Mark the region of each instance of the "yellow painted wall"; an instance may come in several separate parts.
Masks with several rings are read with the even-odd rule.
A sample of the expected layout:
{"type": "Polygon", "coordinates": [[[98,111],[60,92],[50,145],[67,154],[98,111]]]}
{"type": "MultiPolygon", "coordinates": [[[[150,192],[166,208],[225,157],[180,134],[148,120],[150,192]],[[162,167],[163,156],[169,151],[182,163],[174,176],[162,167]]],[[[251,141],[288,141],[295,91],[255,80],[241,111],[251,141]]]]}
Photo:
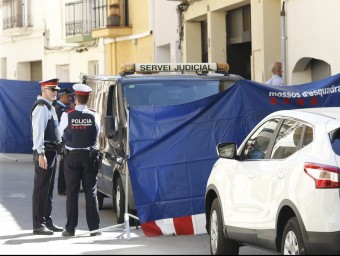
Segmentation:
{"type": "Polygon", "coordinates": [[[108,56],[112,56],[107,58],[107,64],[108,69],[106,73],[115,75],[119,73],[122,64],[128,63],[143,62],[152,63],[154,60],[154,48],[153,41],[154,41],[152,33],[147,33],[152,30],[152,28],[150,18],[149,10],[151,11],[149,4],[149,0],[130,0],[129,5],[130,18],[129,21],[133,31],[132,35],[126,37],[114,39],[111,44],[106,45],[107,49],[108,56]]]}

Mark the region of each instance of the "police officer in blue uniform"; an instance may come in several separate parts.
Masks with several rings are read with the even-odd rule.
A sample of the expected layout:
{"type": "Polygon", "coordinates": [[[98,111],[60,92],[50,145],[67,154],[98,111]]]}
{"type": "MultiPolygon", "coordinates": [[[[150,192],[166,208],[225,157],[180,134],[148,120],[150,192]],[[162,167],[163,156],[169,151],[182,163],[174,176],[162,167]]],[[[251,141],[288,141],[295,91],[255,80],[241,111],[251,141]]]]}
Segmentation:
{"type": "Polygon", "coordinates": [[[62,114],[60,125],[60,131],[64,141],[66,150],[66,154],[64,164],[64,170],[66,181],[66,188],[67,198],[66,202],[67,222],[62,235],[68,237],[75,236],[75,232],[78,222],[78,201],[80,184],[81,182],[85,194],[86,206],[86,218],[89,230],[92,231],[91,236],[101,235],[101,231],[94,231],[99,229],[100,220],[99,213],[98,203],[96,195],[97,193],[97,176],[98,170],[96,158],[98,152],[97,145],[100,126],[100,122],[98,114],[93,110],[88,108],[86,105],[89,99],[89,95],[92,90],[90,87],[84,84],[75,84],[73,86],[76,107],[62,114]]]}
{"type": "Polygon", "coordinates": [[[60,88],[58,86],[58,79],[53,79],[40,82],[42,92],[35,103],[33,104],[31,112],[33,148],[33,156],[35,169],[34,186],[32,198],[33,230],[33,234],[38,235],[53,235],[54,232],[61,232],[63,229],[54,224],[51,216],[54,184],[56,164],[57,164],[57,144],[60,139],[58,127],[58,121],[54,107],[52,105],[53,100],[56,98],[57,92],[60,88]]]}
{"type": "MultiPolygon", "coordinates": [[[[57,100],[54,101],[53,104],[56,110],[59,124],[60,122],[61,116],[63,112],[65,112],[69,109],[74,107],[74,105],[72,101],[72,96],[73,94],[69,88],[63,88],[65,89],[60,89],[58,92],[57,100]]],[[[59,195],[66,195],[66,185],[64,173],[64,160],[63,155],[60,155],[59,165],[58,182],[57,190],[59,195]]]]}

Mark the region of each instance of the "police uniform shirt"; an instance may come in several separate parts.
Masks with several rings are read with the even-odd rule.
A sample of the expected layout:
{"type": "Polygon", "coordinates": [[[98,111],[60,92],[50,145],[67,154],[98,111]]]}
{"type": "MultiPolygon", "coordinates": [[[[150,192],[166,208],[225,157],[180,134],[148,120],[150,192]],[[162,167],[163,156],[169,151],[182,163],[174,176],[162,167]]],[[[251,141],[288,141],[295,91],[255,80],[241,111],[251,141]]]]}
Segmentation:
{"type": "Polygon", "coordinates": [[[55,105],[56,113],[57,111],[58,120],[59,122],[62,114],[62,113],[69,109],[69,106],[68,106],[62,102],[58,100],[57,100],[55,105]]]}
{"type": "MultiPolygon", "coordinates": [[[[32,113],[32,131],[33,129],[32,135],[33,145],[32,149],[38,151],[36,152],[40,153],[44,152],[44,139],[45,131],[48,122],[52,117],[53,115],[54,119],[55,127],[59,126],[58,125],[58,121],[53,105],[52,107],[52,102],[50,102],[43,98],[38,96],[37,100],[38,99],[46,101],[50,106],[51,104],[51,109],[50,111],[46,105],[37,105],[34,109],[32,113]]],[[[57,133],[58,134],[56,134],[59,141],[61,137],[59,134],[60,134],[58,129],[56,129],[57,133]]]]}
{"type": "Polygon", "coordinates": [[[65,108],[68,108],[68,106],[62,102],[58,100],[56,102],[60,105],[65,108]]]}
{"type": "MultiPolygon", "coordinates": [[[[89,109],[88,109],[86,105],[76,105],[75,108],[76,111],[80,111],[80,112],[89,114],[94,115],[95,119],[95,125],[97,134],[96,137],[96,143],[97,143],[99,136],[100,122],[99,117],[97,113],[89,109]]],[[[65,135],[64,134],[65,129],[68,127],[68,113],[66,112],[64,112],[61,117],[61,119],[59,129],[61,136],[65,135]]],[[[64,146],[69,150],[74,150],[75,148],[70,148],[72,147],[64,146]]],[[[77,149],[85,149],[89,150],[91,148],[89,147],[85,148],[76,148],[77,149]]],[[[97,144],[90,147],[97,149],[97,144]]]]}

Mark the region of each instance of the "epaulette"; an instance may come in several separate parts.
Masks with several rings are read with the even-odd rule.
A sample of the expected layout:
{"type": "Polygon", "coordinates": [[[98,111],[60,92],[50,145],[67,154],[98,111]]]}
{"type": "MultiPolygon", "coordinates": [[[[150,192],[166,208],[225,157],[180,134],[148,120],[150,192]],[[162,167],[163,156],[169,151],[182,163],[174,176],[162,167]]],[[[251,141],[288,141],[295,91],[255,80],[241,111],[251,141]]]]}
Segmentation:
{"type": "Polygon", "coordinates": [[[50,111],[51,109],[51,105],[49,104],[45,101],[41,99],[39,99],[34,103],[33,108],[33,109],[37,106],[43,106],[45,105],[50,111]]]}
{"type": "Polygon", "coordinates": [[[76,111],[74,110],[76,109],[72,108],[66,111],[68,112],[66,113],[70,113],[76,111]]]}
{"type": "Polygon", "coordinates": [[[35,101],[31,109],[31,116],[32,114],[32,113],[37,106],[44,106],[44,105],[50,110],[51,110],[51,106],[45,101],[41,99],[39,99],[35,101]]]}
{"type": "Polygon", "coordinates": [[[89,108],[87,109],[93,112],[95,112],[97,111],[91,108],[89,108]]]}

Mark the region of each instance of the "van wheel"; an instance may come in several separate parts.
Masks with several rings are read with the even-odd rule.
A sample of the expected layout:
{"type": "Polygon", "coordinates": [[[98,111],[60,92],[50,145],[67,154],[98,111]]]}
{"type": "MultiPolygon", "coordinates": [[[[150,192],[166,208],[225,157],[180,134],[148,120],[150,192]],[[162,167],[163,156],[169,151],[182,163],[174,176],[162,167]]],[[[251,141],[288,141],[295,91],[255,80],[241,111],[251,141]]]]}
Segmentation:
{"type": "Polygon", "coordinates": [[[287,223],[284,230],[282,242],[281,247],[281,253],[285,255],[302,255],[306,254],[306,251],[300,228],[296,217],[292,217],[287,223]]]}
{"type": "Polygon", "coordinates": [[[120,177],[118,177],[114,185],[113,192],[113,198],[112,196],[113,202],[113,206],[115,213],[116,211],[117,219],[117,223],[119,224],[124,223],[125,205],[125,194],[124,189],[122,183],[122,181],[120,177]]]}
{"type": "Polygon", "coordinates": [[[221,207],[218,199],[216,198],[215,198],[212,205],[210,213],[210,250],[212,255],[238,255],[239,251],[239,246],[237,242],[233,240],[231,240],[225,237],[223,231],[224,224],[223,224],[221,207]]]}
{"type": "Polygon", "coordinates": [[[97,196],[98,206],[100,210],[103,209],[104,194],[100,193],[102,192],[97,191],[97,196]]]}

